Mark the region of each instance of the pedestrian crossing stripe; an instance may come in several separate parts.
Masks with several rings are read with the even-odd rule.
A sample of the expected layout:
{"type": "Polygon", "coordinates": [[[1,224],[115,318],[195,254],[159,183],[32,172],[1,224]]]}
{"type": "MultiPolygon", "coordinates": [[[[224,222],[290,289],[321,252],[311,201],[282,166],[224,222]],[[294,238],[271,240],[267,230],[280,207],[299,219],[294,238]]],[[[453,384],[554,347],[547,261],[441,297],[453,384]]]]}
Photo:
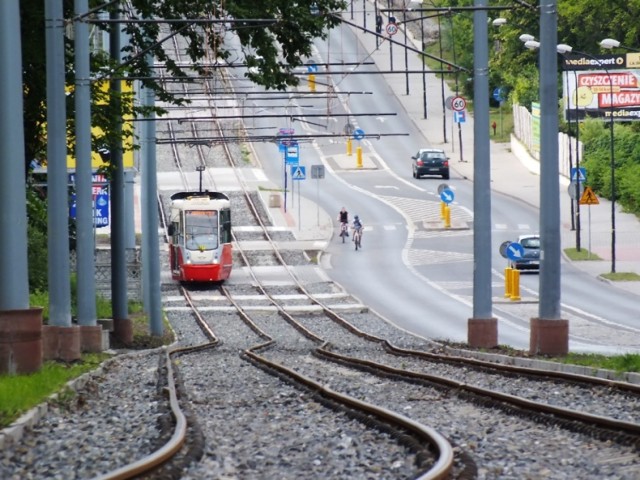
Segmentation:
{"type": "Polygon", "coordinates": [[[293,166],[291,172],[292,178],[295,180],[305,180],[306,176],[305,167],[301,166],[293,166]]]}
{"type": "Polygon", "coordinates": [[[586,186],[582,195],[579,201],[580,205],[598,205],[599,201],[597,197],[591,188],[592,187],[586,186]]]}

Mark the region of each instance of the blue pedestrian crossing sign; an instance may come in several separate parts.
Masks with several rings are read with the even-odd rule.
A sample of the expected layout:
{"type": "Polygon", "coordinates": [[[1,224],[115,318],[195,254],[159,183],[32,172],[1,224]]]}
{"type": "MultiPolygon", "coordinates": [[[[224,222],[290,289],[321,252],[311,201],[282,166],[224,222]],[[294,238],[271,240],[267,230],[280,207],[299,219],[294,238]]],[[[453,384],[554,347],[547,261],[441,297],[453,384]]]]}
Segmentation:
{"type": "Polygon", "coordinates": [[[573,167],[571,169],[571,182],[577,182],[578,180],[581,182],[585,182],[586,180],[586,169],[582,167],[579,168],[573,167]]]}
{"type": "Polygon", "coordinates": [[[306,170],[305,166],[296,165],[291,167],[291,176],[293,180],[305,180],[306,178],[306,170]]]}

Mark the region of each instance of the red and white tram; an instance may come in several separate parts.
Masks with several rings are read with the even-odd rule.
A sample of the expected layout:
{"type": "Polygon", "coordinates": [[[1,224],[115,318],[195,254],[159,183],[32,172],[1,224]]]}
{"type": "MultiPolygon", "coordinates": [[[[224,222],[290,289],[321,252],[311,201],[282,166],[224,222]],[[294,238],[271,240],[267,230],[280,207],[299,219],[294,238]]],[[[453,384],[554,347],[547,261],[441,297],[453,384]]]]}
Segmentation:
{"type": "Polygon", "coordinates": [[[186,282],[218,282],[228,278],[232,269],[232,257],[231,214],[229,197],[222,192],[178,192],[171,196],[169,235],[170,263],[173,279],[186,282]]]}

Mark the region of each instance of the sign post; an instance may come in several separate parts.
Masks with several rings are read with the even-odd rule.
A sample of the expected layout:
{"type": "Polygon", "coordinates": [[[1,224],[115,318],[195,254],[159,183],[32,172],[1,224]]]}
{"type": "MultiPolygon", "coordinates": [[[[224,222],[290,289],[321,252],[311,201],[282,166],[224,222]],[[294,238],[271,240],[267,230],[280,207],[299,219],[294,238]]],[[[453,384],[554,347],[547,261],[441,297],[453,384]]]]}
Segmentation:
{"type": "Polygon", "coordinates": [[[461,96],[455,96],[452,100],[451,106],[454,112],[454,116],[457,116],[457,122],[453,122],[458,124],[458,132],[460,151],[460,162],[464,162],[463,155],[462,135],[461,130],[461,125],[464,121],[464,112],[466,108],[466,100],[461,96]]]}
{"type": "Polygon", "coordinates": [[[580,199],[579,204],[582,205],[589,205],[588,216],[588,259],[591,255],[591,205],[599,205],[599,200],[591,188],[592,187],[587,186],[584,190],[580,199]]]}
{"type": "Polygon", "coordinates": [[[311,165],[311,178],[316,180],[316,194],[317,226],[321,225],[320,224],[319,219],[319,180],[324,179],[325,173],[325,169],[323,164],[311,165]]]}
{"type": "MultiPolygon", "coordinates": [[[[306,167],[299,165],[291,166],[291,173],[292,181],[298,181],[306,179],[306,167]]],[[[301,227],[301,211],[300,190],[300,185],[298,182],[298,229],[302,228],[301,227]]],[[[292,188],[293,191],[293,185],[292,188]]]]}
{"type": "Polygon", "coordinates": [[[284,194],[284,211],[286,214],[287,208],[287,197],[288,181],[287,166],[289,163],[293,163],[297,164],[299,157],[299,153],[297,141],[291,137],[294,135],[295,131],[293,128],[280,128],[278,132],[278,136],[280,139],[278,146],[283,158],[284,194]]]}

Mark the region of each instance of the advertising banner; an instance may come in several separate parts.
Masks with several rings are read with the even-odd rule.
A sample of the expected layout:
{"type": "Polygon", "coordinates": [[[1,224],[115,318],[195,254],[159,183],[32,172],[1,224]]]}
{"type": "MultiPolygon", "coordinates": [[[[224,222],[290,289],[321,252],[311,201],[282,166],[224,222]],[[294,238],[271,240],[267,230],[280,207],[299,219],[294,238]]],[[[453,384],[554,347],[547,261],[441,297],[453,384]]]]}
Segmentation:
{"type": "Polygon", "coordinates": [[[640,119],[640,53],[626,53],[628,54],[600,55],[589,57],[579,54],[563,56],[563,96],[565,117],[567,121],[581,120],[587,117],[602,118],[610,121],[611,117],[616,121],[631,121],[640,119]]]}

